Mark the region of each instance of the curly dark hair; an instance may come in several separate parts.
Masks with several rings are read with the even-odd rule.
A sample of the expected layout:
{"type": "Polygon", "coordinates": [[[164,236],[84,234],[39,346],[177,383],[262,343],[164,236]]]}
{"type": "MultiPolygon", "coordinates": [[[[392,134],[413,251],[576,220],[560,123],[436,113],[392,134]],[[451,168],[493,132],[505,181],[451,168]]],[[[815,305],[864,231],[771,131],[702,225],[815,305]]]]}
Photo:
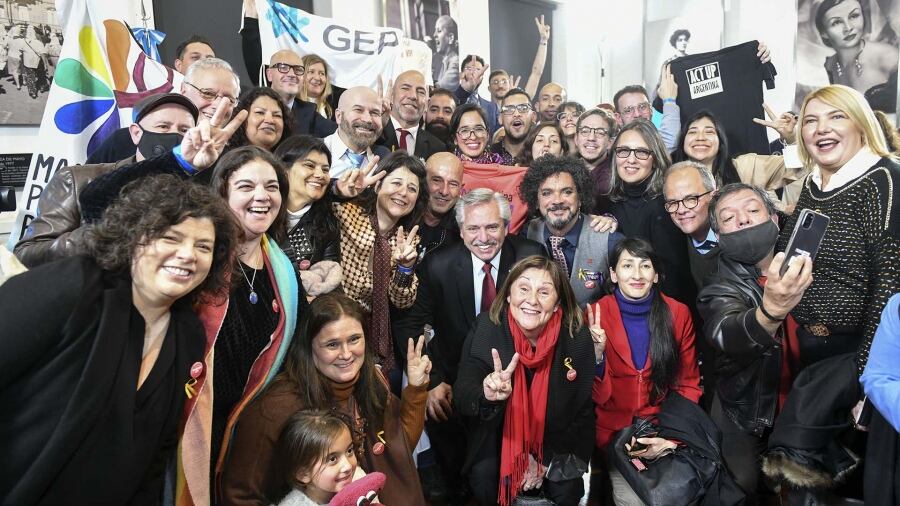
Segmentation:
{"type": "Polygon", "coordinates": [[[585,211],[585,203],[593,203],[592,186],[592,180],[583,163],[579,159],[569,156],[560,156],[548,154],[533,162],[525,173],[518,190],[520,198],[527,204],[529,215],[540,216],[538,197],[540,187],[546,179],[559,173],[566,173],[570,174],[574,182],[579,202],[580,211],[585,211]]]}
{"type": "MultiPolygon", "coordinates": [[[[388,175],[397,169],[406,168],[418,178],[419,190],[413,210],[399,221],[398,225],[402,226],[407,231],[420,222],[427,206],[428,198],[425,167],[420,158],[410,155],[405,150],[395,150],[381,160],[373,173],[387,172],[388,175]]],[[[368,215],[372,215],[376,212],[377,192],[383,181],[387,179],[387,175],[372,189],[368,189],[357,197],[355,201],[368,215]]]]}
{"type": "Polygon", "coordinates": [[[670,45],[674,48],[678,39],[683,35],[686,36],[687,40],[689,41],[691,37],[691,32],[686,29],[676,29],[671,35],[669,39],[670,45]]]}
{"type": "Polygon", "coordinates": [[[172,175],[145,176],[124,186],[119,197],[105,210],[102,220],[87,231],[87,251],[104,270],[115,272],[128,272],[138,247],[143,246],[160,237],[171,227],[189,218],[207,218],[212,221],[215,232],[215,242],[211,267],[207,278],[186,297],[194,304],[203,304],[212,302],[228,296],[228,279],[240,232],[234,217],[223,200],[206,187],[186,181],[172,175]]]}
{"type": "Polygon", "coordinates": [[[213,170],[210,183],[212,190],[227,203],[229,196],[229,190],[228,181],[232,174],[246,164],[254,160],[260,160],[272,166],[275,172],[279,185],[279,192],[281,196],[282,202],[275,219],[267,232],[276,242],[281,243],[286,239],[287,229],[287,215],[286,204],[289,192],[289,184],[287,175],[281,162],[271,153],[260,147],[249,145],[231,150],[218,160],[213,170]]]}
{"type": "MultiPolygon", "coordinates": [[[[293,134],[294,120],[292,112],[282,101],[278,94],[270,88],[266,87],[255,87],[248,90],[241,95],[237,105],[234,109],[233,114],[237,114],[241,111],[245,110],[249,111],[255,100],[261,97],[267,97],[272,99],[278,104],[281,111],[283,122],[283,128],[281,137],[277,143],[272,147],[273,151],[286,139],[293,134]]],[[[229,141],[229,147],[238,147],[252,145],[246,134],[247,120],[240,125],[229,141]]]]}
{"type": "Polygon", "coordinates": [[[555,129],[560,140],[561,153],[569,153],[569,145],[561,126],[555,121],[542,121],[532,127],[523,143],[523,148],[521,153],[516,160],[517,164],[523,166],[529,166],[535,161],[532,152],[532,148],[538,134],[545,128],[549,127],[555,129]]]}

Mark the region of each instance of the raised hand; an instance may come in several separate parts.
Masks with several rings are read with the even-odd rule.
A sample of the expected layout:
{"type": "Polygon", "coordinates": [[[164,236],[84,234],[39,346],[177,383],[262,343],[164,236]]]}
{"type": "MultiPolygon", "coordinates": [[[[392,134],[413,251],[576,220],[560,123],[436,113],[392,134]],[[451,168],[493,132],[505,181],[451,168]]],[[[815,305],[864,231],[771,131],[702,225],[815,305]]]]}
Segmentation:
{"type": "Polygon", "coordinates": [[[669,99],[669,98],[673,99],[677,98],[677,92],[678,88],[670,68],[670,64],[666,64],[663,69],[658,90],[658,95],[661,100],[669,99]]]}
{"type": "Polygon", "coordinates": [[[549,41],[550,35],[550,25],[544,23],[544,15],[541,15],[539,20],[536,16],[535,20],[539,33],[541,42],[545,42],[549,41]]]}
{"type": "Polygon", "coordinates": [[[590,215],[591,219],[590,225],[591,229],[598,233],[605,232],[612,233],[616,231],[618,224],[617,220],[613,217],[607,216],[590,215]]]}
{"type": "Polygon", "coordinates": [[[799,256],[788,260],[782,252],[775,255],[766,273],[767,279],[763,294],[762,303],[766,310],[773,316],[780,319],[784,319],[799,302],[807,289],[813,281],[812,270],[813,264],[808,256],[799,256]],[[789,261],[789,266],[783,277],[779,274],[784,261],[789,261]]]}
{"type": "Polygon", "coordinates": [[[793,144],[796,139],[796,129],[798,117],[792,113],[787,112],[777,116],[768,105],[764,103],[763,107],[770,121],[757,118],[752,119],[756,123],[776,130],[787,144],[793,144]]]}
{"type": "Polygon", "coordinates": [[[216,110],[211,119],[207,119],[203,114],[199,115],[199,121],[197,125],[187,131],[181,143],[181,156],[196,169],[204,169],[212,165],[222,153],[227,142],[248,116],[247,110],[241,111],[228,121],[226,120],[231,117],[232,107],[229,101],[224,97],[217,98],[216,110]]]}
{"type": "Polygon", "coordinates": [[[765,64],[771,60],[771,55],[769,50],[765,43],[759,41],[757,55],[760,59],[761,63],[765,64]]]}
{"type": "Polygon", "coordinates": [[[466,70],[467,67],[472,66],[478,63],[478,61],[474,54],[470,59],[463,64],[463,71],[460,76],[460,84],[467,92],[473,92],[481,84],[484,74],[490,66],[485,64],[479,71],[470,70],[466,70]]]}
{"type": "Polygon", "coordinates": [[[518,88],[521,78],[521,76],[515,76],[511,75],[509,76],[510,84],[510,88],[518,88]]]}
{"type": "Polygon", "coordinates": [[[377,154],[371,158],[364,169],[354,169],[348,170],[341,174],[336,180],[334,188],[336,194],[345,198],[352,198],[358,196],[364,189],[373,185],[387,175],[387,172],[381,171],[376,174],[372,174],[380,158],[377,154]]]}
{"type": "Polygon", "coordinates": [[[407,268],[413,267],[418,256],[415,246],[415,241],[418,229],[418,225],[416,225],[406,234],[402,226],[398,227],[397,234],[396,245],[393,251],[394,260],[400,265],[407,268]]]}
{"type": "Polygon", "coordinates": [[[406,371],[408,379],[410,385],[417,387],[427,385],[432,364],[428,356],[423,354],[423,350],[425,342],[424,336],[419,336],[418,340],[414,343],[412,338],[408,338],[407,355],[407,364],[406,371]]]}
{"type": "Polygon", "coordinates": [[[603,356],[605,349],[607,337],[605,331],[601,325],[601,312],[599,302],[592,305],[589,304],[586,311],[588,315],[589,329],[593,343],[596,360],[599,362],[603,356]]]}
{"type": "Polygon", "coordinates": [[[258,18],[258,14],[255,0],[243,0],[243,12],[245,17],[252,18],[258,18]]]}
{"type": "Polygon", "coordinates": [[[388,79],[387,87],[385,88],[381,74],[379,74],[377,78],[376,87],[376,94],[380,97],[382,114],[384,116],[389,114],[392,108],[392,93],[393,83],[392,79],[388,79]]]}
{"type": "Polygon", "coordinates": [[[512,391],[512,376],[519,360],[518,352],[514,354],[508,366],[504,369],[497,350],[493,348],[491,350],[493,361],[494,371],[483,379],[483,394],[488,401],[504,401],[509,397],[512,391]]]}
{"type": "Polygon", "coordinates": [[[429,419],[437,421],[446,421],[452,413],[452,396],[453,398],[452,388],[449,384],[442,382],[438,385],[429,391],[426,406],[426,413],[429,419]]]}

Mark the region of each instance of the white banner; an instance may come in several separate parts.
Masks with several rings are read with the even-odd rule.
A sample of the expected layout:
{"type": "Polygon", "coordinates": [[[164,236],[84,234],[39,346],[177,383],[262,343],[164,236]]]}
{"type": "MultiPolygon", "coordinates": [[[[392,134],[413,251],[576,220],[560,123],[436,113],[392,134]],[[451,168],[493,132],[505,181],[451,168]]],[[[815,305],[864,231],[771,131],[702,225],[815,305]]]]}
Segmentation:
{"type": "Polygon", "coordinates": [[[170,92],[180,86],[182,75],[146,56],[123,21],[102,18],[103,0],[57,0],[57,8],[64,22],[64,43],[39,130],[40,145],[33,155],[26,182],[18,206],[18,214],[8,243],[10,251],[36,215],[38,201],[45,186],[59,168],[84,162],[88,153],[101,144],[104,139],[117,129],[132,123],[132,107],[148,95],[170,92]]]}
{"type": "MultiPolygon", "coordinates": [[[[317,54],[327,62],[331,83],[339,87],[368,86],[375,90],[379,76],[386,82],[397,74],[404,64],[400,63],[403,32],[394,28],[351,26],[333,19],[312,15],[302,10],[269,0],[256,0],[258,14],[263,63],[267,63],[275,52],[282,49],[291,49],[300,55],[317,54]]],[[[409,55],[413,56],[413,46],[406,45],[409,55]]],[[[430,73],[430,61],[424,73],[427,77],[430,73]]]]}

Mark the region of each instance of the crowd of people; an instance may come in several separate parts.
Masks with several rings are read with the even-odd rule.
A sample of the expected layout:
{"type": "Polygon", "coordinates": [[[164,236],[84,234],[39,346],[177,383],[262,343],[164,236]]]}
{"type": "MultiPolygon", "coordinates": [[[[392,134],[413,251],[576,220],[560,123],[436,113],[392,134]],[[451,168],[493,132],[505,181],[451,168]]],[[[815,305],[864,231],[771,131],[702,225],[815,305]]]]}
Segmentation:
{"type": "MultiPolygon", "coordinates": [[[[0,77],[4,77],[17,91],[25,87],[30,97],[34,99],[49,91],[62,48],[63,36],[59,31],[52,31],[50,25],[23,23],[18,23],[0,27],[0,77]]],[[[0,85],[0,93],[6,93],[5,89],[0,85]]]]}
{"type": "MultiPolygon", "coordinates": [[[[148,96],[134,106],[134,123],[111,134],[82,164],[60,169],[41,194],[37,216],[13,252],[28,269],[0,284],[0,413],[0,504],[363,504],[348,495],[369,475],[384,476],[375,500],[388,505],[580,504],[588,469],[593,504],[835,504],[835,497],[865,499],[866,504],[900,504],[898,437],[900,374],[892,367],[900,342],[900,211],[896,132],[879,121],[861,93],[838,84],[809,93],[798,114],[771,112],[755,121],[774,130],[802,162],[795,168],[780,154],[731,152],[723,122],[708,110],[681,120],[676,82],[666,70],[653,94],[663,102],[656,112],[643,85],[626,86],[607,105],[573,101],[561,82],[528,93],[506,71],[475,54],[457,59],[458,88],[429,87],[421,71],[403,71],[382,94],[366,87],[336,88],[323,57],[279,50],[263,65],[254,13],[248,8],[242,35],[248,72],[266,79],[243,88],[231,63],[216,57],[212,42],[197,35],[179,45],[174,66],[185,75],[179,92],[148,96]],[[509,195],[466,184],[466,170],[481,163],[520,173],[516,191],[528,210],[524,225],[514,229],[509,195]],[[784,253],[795,230],[806,229],[809,210],[830,220],[814,257],[784,253]],[[478,95],[487,78],[491,96],[478,95]]],[[[551,27],[535,19],[543,46],[551,27]]],[[[767,63],[770,53],[761,43],[757,57],[767,63]]]]}

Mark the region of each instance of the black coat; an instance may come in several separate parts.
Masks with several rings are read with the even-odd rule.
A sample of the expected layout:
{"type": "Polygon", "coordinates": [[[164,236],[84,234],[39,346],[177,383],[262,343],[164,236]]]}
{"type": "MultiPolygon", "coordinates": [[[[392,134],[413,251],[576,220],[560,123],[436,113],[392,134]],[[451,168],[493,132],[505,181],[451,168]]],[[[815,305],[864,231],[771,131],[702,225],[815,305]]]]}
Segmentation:
{"type": "Polygon", "coordinates": [[[325,118],[317,112],[315,104],[298,99],[295,99],[291,109],[294,119],[294,124],[293,135],[301,134],[310,135],[319,138],[323,138],[335,132],[337,128],[337,124],[335,122],[325,118]]]}
{"type": "MultiPolygon", "coordinates": [[[[464,341],[476,319],[473,269],[471,253],[461,241],[427,256],[421,267],[416,270],[419,280],[418,294],[413,306],[392,318],[395,343],[398,349],[405,350],[409,338],[417,339],[426,323],[431,324],[436,333],[429,345],[429,354],[433,365],[429,384],[431,389],[443,382],[452,385],[455,381],[464,341]]],[[[507,234],[501,250],[500,264],[495,282],[498,291],[512,266],[519,260],[532,255],[546,256],[540,243],[507,234]]]]}
{"type": "Polygon", "coordinates": [[[104,272],[88,257],[76,256],[49,263],[9,279],[0,289],[0,321],[3,327],[0,343],[0,427],[0,504],[151,504],[159,502],[167,458],[173,456],[191,365],[203,359],[205,336],[202,325],[185,300],[171,307],[171,320],[158,360],[140,389],[136,391],[144,334],[144,320],[133,306],[131,277],[104,272]]]}
{"type": "Polygon", "coordinates": [[[762,303],[763,289],[757,281],[760,275],[756,267],[738,263],[724,255],[720,255],[717,275],[710,279],[698,297],[698,309],[704,322],[704,335],[716,351],[717,393],[726,416],[750,434],[761,436],[765,430],[773,424],[777,405],[783,356],[782,349],[783,329],[779,328],[775,336],[770,335],[755,318],[756,310],[762,303]]]}
{"type": "MultiPolygon", "coordinates": [[[[426,160],[432,155],[439,152],[448,151],[446,144],[420,126],[416,138],[416,143],[414,153],[415,156],[426,160]]],[[[382,136],[376,142],[377,144],[386,147],[390,152],[399,149],[399,142],[391,121],[390,120],[383,130],[382,136]]]]}
{"type": "MultiPolygon", "coordinates": [[[[563,459],[568,455],[574,455],[586,465],[591,459],[596,425],[591,392],[594,376],[595,356],[591,339],[586,324],[572,336],[563,322],[556,346],[550,372],[543,444],[543,465],[548,466],[555,459],[563,459]],[[562,362],[569,357],[578,375],[574,381],[567,381],[567,369],[562,362]]],[[[506,401],[492,402],[485,400],[483,392],[483,379],[494,371],[491,349],[496,349],[504,366],[508,365],[515,351],[506,314],[502,315],[501,325],[495,325],[484,311],[477,319],[475,326],[467,339],[466,352],[460,363],[459,376],[453,387],[454,394],[453,405],[467,420],[469,431],[467,456],[464,470],[468,470],[473,463],[473,457],[479,452],[483,452],[482,446],[493,432],[502,433],[505,415],[506,401]]]]}

